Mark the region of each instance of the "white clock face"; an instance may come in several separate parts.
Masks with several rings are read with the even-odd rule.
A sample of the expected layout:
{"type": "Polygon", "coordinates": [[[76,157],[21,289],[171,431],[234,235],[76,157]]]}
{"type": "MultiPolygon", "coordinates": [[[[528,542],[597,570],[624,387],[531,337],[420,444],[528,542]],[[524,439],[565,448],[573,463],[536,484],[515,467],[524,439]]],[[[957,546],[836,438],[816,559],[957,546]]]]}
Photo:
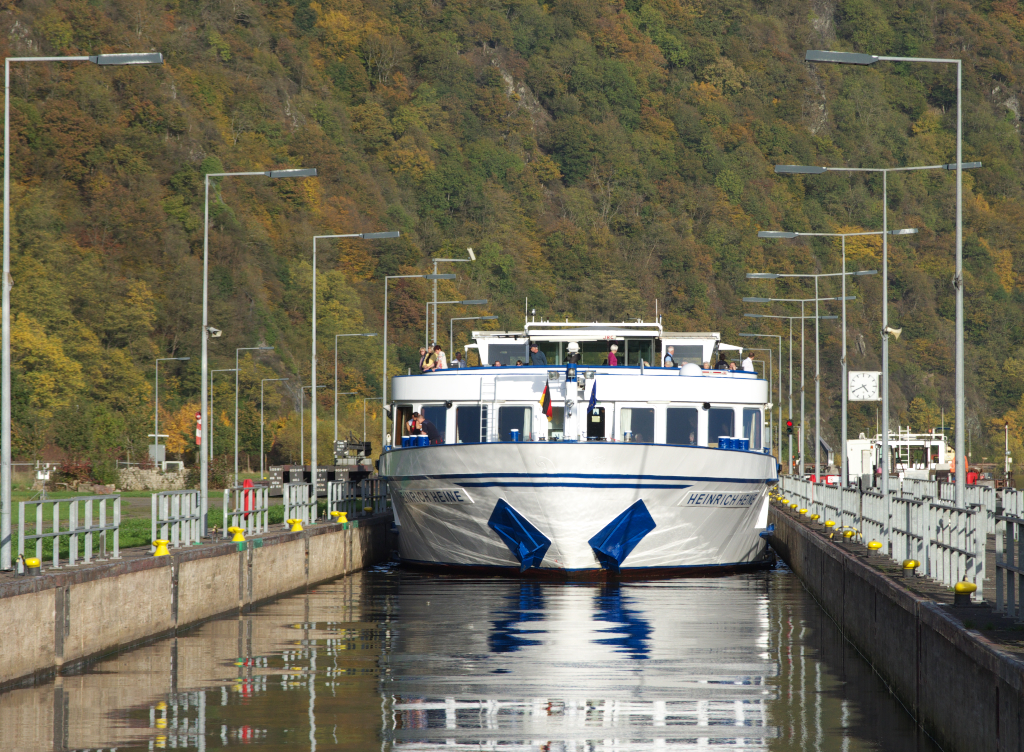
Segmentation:
{"type": "Polygon", "coordinates": [[[856,401],[873,401],[879,399],[879,372],[869,371],[871,372],[850,372],[849,377],[849,399],[856,401]]]}

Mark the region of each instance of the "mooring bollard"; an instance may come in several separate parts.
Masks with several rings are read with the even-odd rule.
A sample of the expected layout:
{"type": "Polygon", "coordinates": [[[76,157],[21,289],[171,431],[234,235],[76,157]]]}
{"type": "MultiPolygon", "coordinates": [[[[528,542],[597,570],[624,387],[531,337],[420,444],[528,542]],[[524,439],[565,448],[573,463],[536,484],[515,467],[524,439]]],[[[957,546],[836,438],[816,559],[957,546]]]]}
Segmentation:
{"type": "Polygon", "coordinates": [[[343,524],[348,522],[347,513],[342,511],[332,511],[331,515],[336,523],[343,524]]]}
{"type": "Polygon", "coordinates": [[[810,516],[811,520],[816,522],[820,519],[820,515],[816,514],[814,514],[810,516]]]}
{"type": "Polygon", "coordinates": [[[169,555],[168,545],[170,541],[168,540],[154,540],[153,545],[157,547],[153,555],[155,557],[169,555]]]}
{"type": "Polygon", "coordinates": [[[301,532],[303,529],[300,518],[293,518],[286,521],[291,527],[289,532],[301,532]]]}
{"type": "Polygon", "coordinates": [[[228,528],[228,532],[233,534],[232,542],[245,542],[244,530],[242,527],[233,526],[228,528]]]}
{"type": "Polygon", "coordinates": [[[971,594],[977,590],[977,585],[966,580],[956,583],[954,589],[954,606],[967,606],[971,605],[971,594]]]}
{"type": "Polygon", "coordinates": [[[24,558],[24,562],[26,570],[26,574],[30,576],[35,576],[40,574],[41,570],[41,563],[39,558],[34,557],[24,558]]]}
{"type": "Polygon", "coordinates": [[[867,545],[869,552],[869,556],[878,555],[882,546],[880,542],[872,540],[867,545]]]}
{"type": "Polygon", "coordinates": [[[853,542],[852,540],[855,534],[855,530],[847,529],[842,534],[845,542],[849,543],[853,542]]]}
{"type": "Polygon", "coordinates": [[[916,573],[915,570],[921,564],[917,560],[909,559],[904,560],[902,565],[903,571],[903,576],[906,578],[910,578],[914,577],[916,573]]]}
{"type": "Polygon", "coordinates": [[[371,514],[373,511],[373,507],[369,506],[367,506],[363,508],[364,513],[371,514]]]}

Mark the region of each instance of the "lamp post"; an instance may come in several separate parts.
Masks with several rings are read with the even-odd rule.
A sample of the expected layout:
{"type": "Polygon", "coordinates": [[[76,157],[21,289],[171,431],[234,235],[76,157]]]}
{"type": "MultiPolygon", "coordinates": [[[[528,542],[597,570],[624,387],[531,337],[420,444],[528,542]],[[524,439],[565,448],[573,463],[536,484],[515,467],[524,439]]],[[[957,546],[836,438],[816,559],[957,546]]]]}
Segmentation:
{"type": "Polygon", "coordinates": [[[275,378],[271,379],[261,379],[261,388],[260,413],[261,417],[260,426],[260,476],[261,480],[265,479],[264,468],[264,428],[265,424],[264,415],[264,386],[267,381],[287,381],[290,379],[284,378],[275,378]]]}
{"type": "Polygon", "coordinates": [[[234,485],[238,486],[238,421],[239,389],[239,353],[242,351],[267,351],[275,349],[269,346],[257,346],[253,347],[236,348],[235,388],[234,411],[234,485]]]}
{"type": "MultiPolygon", "coordinates": [[[[211,178],[251,176],[262,176],[274,179],[288,177],[314,177],[318,174],[315,168],[302,168],[249,172],[209,173],[204,176],[204,225],[203,270],[201,359],[201,375],[202,391],[201,395],[203,434],[210,430],[207,413],[206,377],[208,366],[208,340],[212,337],[220,337],[221,331],[209,326],[208,311],[209,285],[208,280],[209,254],[209,198],[211,178]]],[[[209,468],[205,451],[201,455],[200,482],[200,493],[201,503],[204,515],[208,507],[208,474],[209,468]]]]}
{"type": "Polygon", "coordinates": [[[453,357],[453,341],[453,325],[455,321],[460,321],[479,320],[483,321],[498,320],[499,316],[478,316],[476,317],[457,317],[451,318],[449,322],[450,326],[450,343],[449,364],[451,364],[453,357]]]}
{"type": "Polygon", "coordinates": [[[154,463],[159,461],[158,454],[159,440],[158,421],[159,399],[158,384],[159,362],[164,361],[189,361],[191,357],[170,357],[166,358],[159,358],[155,359],[155,370],[154,393],[155,402],[154,417],[154,448],[153,457],[154,463]]]}
{"type": "MultiPolygon", "coordinates": [[[[317,241],[321,239],[339,239],[343,238],[368,240],[400,238],[400,231],[385,231],[385,232],[341,234],[314,236],[313,241],[312,292],[312,317],[311,364],[311,385],[316,384],[317,378],[317,296],[316,289],[317,267],[317,241]]],[[[318,465],[317,448],[317,402],[315,394],[311,394],[311,463],[314,480],[314,497],[316,493],[315,478],[318,465]]],[[[335,421],[336,419],[336,403],[335,405],[335,421]]]]}
{"type": "Polygon", "coordinates": [[[336,444],[338,440],[338,435],[337,431],[338,423],[337,411],[338,381],[338,339],[342,337],[364,337],[366,338],[378,336],[376,333],[364,333],[360,334],[336,334],[334,341],[334,389],[335,393],[334,408],[334,443],[336,444]]]}
{"type": "MultiPolygon", "coordinates": [[[[464,259],[431,258],[434,265],[433,272],[434,276],[433,281],[433,293],[432,300],[435,305],[437,304],[437,281],[441,277],[437,277],[438,273],[438,263],[467,263],[475,261],[476,257],[471,246],[467,250],[468,258],[464,259]]],[[[437,343],[437,319],[436,321],[437,312],[435,307],[435,313],[433,325],[434,338],[433,341],[437,343]]]]}
{"type": "Polygon", "coordinates": [[[485,299],[474,299],[472,300],[448,301],[428,301],[426,304],[425,343],[425,347],[429,347],[430,343],[428,340],[430,321],[430,306],[434,305],[435,336],[434,343],[437,344],[436,335],[436,328],[437,306],[449,304],[464,305],[486,305],[489,301],[485,299]]]}
{"type": "MultiPolygon", "coordinates": [[[[781,400],[782,382],[782,370],[783,366],[782,353],[782,335],[751,333],[740,333],[739,336],[746,338],[776,338],[778,341],[778,356],[780,361],[780,365],[778,371],[777,392],[778,412],[779,416],[777,446],[779,459],[781,463],[782,455],[782,404],[781,400]]],[[[769,397],[770,395],[770,381],[769,383],[769,397]]]]}
{"type": "MultiPolygon", "coordinates": [[[[315,402],[315,396],[313,393],[313,385],[301,386],[300,393],[300,465],[304,467],[304,441],[305,437],[304,428],[304,394],[305,390],[311,390],[311,400],[315,402]]],[[[326,388],[326,385],[316,385],[314,389],[326,388]]]]}
{"type": "Polygon", "coordinates": [[[383,350],[382,415],[382,439],[381,448],[383,453],[387,440],[386,424],[387,420],[387,328],[388,306],[388,282],[393,279],[425,279],[429,280],[456,279],[456,274],[425,274],[423,275],[393,275],[384,277],[384,317],[383,350]]]}
{"type": "MultiPolygon", "coordinates": [[[[210,413],[214,413],[213,394],[213,374],[220,372],[227,372],[234,373],[238,369],[215,369],[209,371],[209,389],[210,413]]],[[[213,425],[209,426],[209,458],[212,463],[214,458],[213,439],[213,425]]],[[[204,422],[204,433],[205,431],[205,419],[204,422]]],[[[206,455],[205,451],[200,454],[206,455]]],[[[213,416],[211,415],[211,421],[213,416]]],[[[206,440],[204,436],[204,441],[206,440]]]]}
{"type": "MultiPolygon", "coordinates": [[[[815,365],[816,397],[815,413],[816,417],[815,476],[819,475],[820,445],[820,387],[819,376],[820,366],[819,327],[818,323],[819,317],[818,308],[819,303],[840,300],[836,297],[820,298],[817,293],[817,280],[815,280],[815,297],[804,299],[790,299],[756,298],[751,297],[743,298],[743,302],[767,303],[772,302],[784,302],[801,303],[801,320],[804,318],[804,303],[815,302],[815,365]]],[[[803,321],[801,321],[802,353],[801,351],[801,422],[800,451],[801,475],[805,474],[804,441],[805,428],[804,415],[804,362],[803,339],[803,321]]],[[[856,297],[848,297],[849,301],[856,297]]]]}
{"type": "MultiPolygon", "coordinates": [[[[961,168],[974,168],[982,166],[979,161],[960,165],[959,158],[957,163],[912,167],[890,168],[873,168],[831,167],[792,165],[775,165],[775,172],[779,174],[822,174],[828,172],[850,172],[881,173],[883,178],[882,276],[883,280],[881,344],[882,348],[882,453],[884,457],[885,468],[881,475],[881,491],[884,498],[888,498],[890,464],[889,451],[889,378],[888,358],[889,334],[887,290],[888,271],[887,182],[887,177],[890,172],[908,172],[939,169],[957,170],[959,174],[961,168]]],[[[962,381],[957,400],[959,414],[962,414],[962,381]]],[[[962,324],[958,331],[958,354],[962,348],[962,324]]],[[[957,504],[964,498],[959,491],[964,487],[958,483],[957,504]]],[[[887,537],[891,538],[891,519],[887,524],[888,528],[887,537]]],[[[962,303],[958,303],[958,322],[962,311],[962,303]]],[[[958,301],[963,293],[958,289],[958,301]]],[[[958,437],[962,444],[962,433],[958,437]]]]}
{"type": "Polygon", "coordinates": [[[366,402],[376,400],[381,400],[383,397],[370,397],[368,398],[364,398],[363,403],[363,441],[365,445],[366,439],[366,402]]]}
{"type": "MultiPolygon", "coordinates": [[[[765,231],[757,233],[759,238],[793,238],[806,236],[813,237],[841,237],[842,257],[842,294],[845,298],[847,276],[860,276],[876,274],[876,270],[846,273],[846,238],[857,236],[888,235],[897,236],[915,234],[919,231],[915,227],[890,231],[871,231],[852,233],[814,233],[765,231]]],[[[841,460],[842,486],[848,485],[847,431],[848,417],[848,383],[846,303],[844,299],[842,309],[842,373],[841,460]]],[[[773,278],[769,275],[757,275],[761,278],[773,278]]],[[[779,276],[801,276],[799,275],[775,275],[779,276]]]]}
{"type": "MultiPolygon", "coordinates": [[[[793,420],[793,320],[801,320],[801,357],[803,357],[803,318],[814,318],[824,320],[838,320],[839,316],[827,315],[814,317],[770,315],[750,313],[745,313],[744,317],[752,318],[781,319],[789,321],[789,376],[788,399],[788,419],[793,420]]],[[[789,433],[788,440],[788,449],[790,468],[789,474],[792,474],[793,436],[789,433]]],[[[803,425],[802,405],[801,407],[801,425],[803,425]]],[[[780,335],[760,335],[764,336],[782,336],[780,335]]],[[[801,379],[804,371],[801,367],[801,379]]],[[[803,387],[801,383],[801,391],[803,387]]]]}
{"type": "Polygon", "coordinates": [[[4,165],[3,212],[3,224],[2,301],[2,325],[0,333],[0,438],[0,571],[10,570],[12,566],[12,540],[11,529],[12,507],[11,442],[11,355],[10,290],[12,285],[10,271],[10,68],[11,62],[90,62],[102,66],[163,64],[162,53],[120,53],[87,56],[25,57],[5,57],[4,165]]]}
{"type": "MultiPolygon", "coordinates": [[[[962,164],[962,63],[961,59],[902,57],[816,50],[808,50],[804,61],[860,65],[871,65],[880,61],[943,64],[956,64],[957,112],[956,135],[956,164],[941,166],[947,169],[956,169],[955,246],[955,266],[953,282],[956,294],[955,385],[955,452],[958,463],[964,455],[965,394],[964,383],[964,327],[962,249],[962,169],[982,166],[980,162],[962,164]]],[[[886,467],[883,473],[883,493],[887,494],[889,469],[888,442],[888,380],[886,375],[883,382],[883,441],[886,467]]],[[[965,506],[965,472],[955,472],[955,496],[957,506],[965,506]]],[[[883,356],[887,366],[888,333],[888,322],[883,314],[883,356]]]]}

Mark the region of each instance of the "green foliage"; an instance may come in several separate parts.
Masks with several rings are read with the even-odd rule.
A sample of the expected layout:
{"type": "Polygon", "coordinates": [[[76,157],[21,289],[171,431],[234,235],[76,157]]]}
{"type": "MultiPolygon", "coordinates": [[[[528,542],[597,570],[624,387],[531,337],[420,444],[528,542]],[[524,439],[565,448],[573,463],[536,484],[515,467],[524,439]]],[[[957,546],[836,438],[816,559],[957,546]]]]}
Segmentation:
{"type": "MultiPolygon", "coordinates": [[[[203,254],[208,249],[210,323],[225,332],[209,349],[212,368],[234,368],[234,348],[270,342],[275,352],[242,360],[239,441],[247,463],[259,452],[259,384],[266,377],[291,377],[267,386],[265,440],[279,458],[298,460],[298,383],[311,380],[311,234],[399,229],[403,237],[389,241],[339,241],[323,246],[318,259],[319,380],[333,382],[333,335],[382,329],[382,276],[426,272],[431,259],[475,247],[479,258],[440,294],[491,300],[484,313],[517,321],[525,294],[544,316],[652,318],[656,299],[667,328],[721,331],[727,340],[745,328],[743,296],[811,297],[808,283],[747,282],[746,271],[836,272],[841,261],[836,241],[757,241],[758,228],[826,232],[880,229],[882,187],[879,175],[778,176],[771,166],[784,163],[872,166],[936,164],[954,160],[955,92],[950,66],[887,64],[864,68],[804,65],[807,46],[899,55],[964,58],[964,157],[986,165],[965,175],[964,248],[971,416],[1012,411],[1021,403],[1024,354],[1024,163],[1017,92],[1024,77],[1024,13],[1007,3],[961,6],[851,0],[810,10],[752,0],[696,4],[649,0],[562,2],[346,4],[303,0],[220,6],[56,2],[10,6],[11,24],[32,34],[11,37],[11,55],[159,49],[168,57],[162,68],[17,63],[12,70],[12,265],[14,433],[17,453],[29,457],[50,448],[105,470],[116,457],[144,457],[151,430],[153,358],[173,355],[192,359],[161,364],[160,402],[186,459],[198,401],[203,254]],[[209,238],[204,238],[205,174],[317,165],[316,181],[232,176],[209,181],[209,238]]],[[[890,175],[888,225],[920,227],[919,236],[890,242],[890,319],[906,333],[891,349],[894,414],[924,425],[936,408],[951,413],[953,178],[945,172],[890,175]]],[[[341,340],[339,390],[359,393],[338,405],[342,430],[361,432],[361,397],[379,395],[381,352],[375,340],[341,340]]],[[[880,280],[851,281],[849,364],[854,370],[878,368],[880,280]]],[[[412,281],[389,287],[389,337],[395,363],[413,365],[429,286],[412,281]]],[[[838,333],[828,324],[822,334],[824,417],[833,435],[838,429],[838,333]]],[[[233,390],[219,373],[215,384],[214,443],[218,458],[233,452],[233,390]]],[[[850,267],[879,268],[879,249],[850,244],[850,267]]],[[[852,430],[872,430],[873,411],[856,409],[852,430]]],[[[788,333],[769,321],[765,332],[788,333]]]]}

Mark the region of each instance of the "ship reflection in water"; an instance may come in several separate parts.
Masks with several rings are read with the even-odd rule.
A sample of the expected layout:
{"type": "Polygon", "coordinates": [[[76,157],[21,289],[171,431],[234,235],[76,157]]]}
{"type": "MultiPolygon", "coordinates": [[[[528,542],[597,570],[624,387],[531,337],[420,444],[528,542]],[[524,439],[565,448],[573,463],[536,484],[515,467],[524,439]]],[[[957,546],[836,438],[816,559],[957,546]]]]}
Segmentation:
{"type": "Polygon", "coordinates": [[[94,664],[80,674],[0,695],[0,749],[215,749],[241,744],[302,749],[466,750],[684,750],[724,747],[734,750],[934,750],[806,593],[786,570],[710,579],[683,579],[601,585],[442,577],[383,568],[322,585],[308,594],[281,599],[242,617],[208,622],[174,639],[160,641],[94,664]]]}

